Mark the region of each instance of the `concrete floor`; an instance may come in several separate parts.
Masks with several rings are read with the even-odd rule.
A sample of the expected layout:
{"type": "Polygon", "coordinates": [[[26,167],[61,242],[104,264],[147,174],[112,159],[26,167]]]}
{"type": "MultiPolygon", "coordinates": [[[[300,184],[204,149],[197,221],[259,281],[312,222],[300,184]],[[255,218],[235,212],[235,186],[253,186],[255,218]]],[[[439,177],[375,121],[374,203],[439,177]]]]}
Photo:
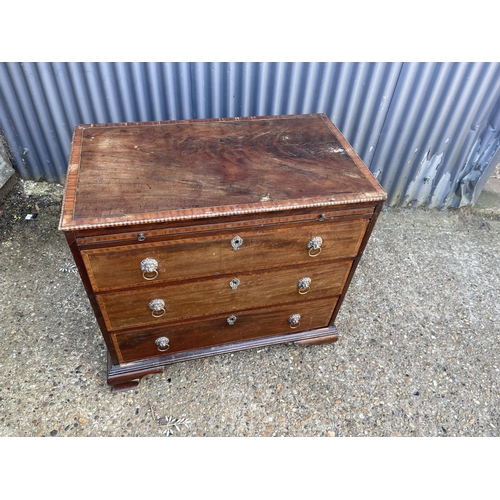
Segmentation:
{"type": "Polygon", "coordinates": [[[494,170],[484,186],[473,208],[474,211],[479,214],[492,215],[500,216],[500,163],[494,170]]]}
{"type": "Polygon", "coordinates": [[[63,236],[57,229],[62,193],[61,186],[21,182],[0,207],[0,296],[0,436],[312,436],[500,436],[500,265],[500,219],[468,210],[389,209],[381,214],[336,322],[341,338],[336,344],[305,347],[281,345],[171,365],[161,374],[146,376],[136,390],[112,394],[106,384],[106,354],[104,344],[63,236]]]}

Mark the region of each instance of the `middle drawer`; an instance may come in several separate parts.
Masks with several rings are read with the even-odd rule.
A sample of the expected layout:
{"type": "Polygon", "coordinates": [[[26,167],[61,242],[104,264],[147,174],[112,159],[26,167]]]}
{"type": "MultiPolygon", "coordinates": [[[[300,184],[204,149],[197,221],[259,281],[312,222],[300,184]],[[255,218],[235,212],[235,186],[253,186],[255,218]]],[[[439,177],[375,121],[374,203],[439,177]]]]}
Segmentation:
{"type": "Polygon", "coordinates": [[[116,330],[164,324],[170,322],[249,309],[281,304],[312,300],[340,295],[351,266],[351,261],[251,273],[240,273],[235,276],[176,283],[160,287],[152,287],[139,291],[131,291],[102,294],[97,297],[107,328],[111,331],[116,330]]]}

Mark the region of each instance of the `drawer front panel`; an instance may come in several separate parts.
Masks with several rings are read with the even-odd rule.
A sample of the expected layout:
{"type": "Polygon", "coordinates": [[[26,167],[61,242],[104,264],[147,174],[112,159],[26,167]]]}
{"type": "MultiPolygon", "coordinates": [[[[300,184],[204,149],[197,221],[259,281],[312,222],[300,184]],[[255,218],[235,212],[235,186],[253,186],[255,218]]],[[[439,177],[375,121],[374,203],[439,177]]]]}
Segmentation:
{"type": "Polygon", "coordinates": [[[331,266],[316,265],[303,268],[290,268],[274,271],[241,274],[230,278],[226,277],[192,282],[184,282],[161,287],[150,287],[146,290],[104,294],[97,297],[107,327],[110,331],[122,329],[157,325],[200,317],[241,310],[295,302],[308,303],[314,300],[340,295],[352,261],[345,261],[331,266]],[[150,301],[162,301],[165,306],[152,307],[150,301]]]}
{"type": "Polygon", "coordinates": [[[280,266],[324,261],[339,258],[353,258],[357,253],[368,223],[368,219],[353,219],[355,220],[314,222],[306,224],[293,224],[227,231],[210,236],[192,237],[185,239],[116,247],[105,249],[81,250],[88,271],[90,280],[95,291],[108,291],[112,289],[176,280],[227,274],[241,270],[266,269],[280,266]],[[146,259],[155,259],[156,265],[153,271],[143,272],[140,264],[146,259]],[[319,249],[307,247],[311,239],[320,237],[319,249]]]}
{"type": "Polygon", "coordinates": [[[274,335],[280,335],[327,327],[337,301],[336,299],[307,302],[307,307],[303,304],[247,311],[235,311],[234,318],[224,316],[214,319],[207,320],[170,326],[163,329],[115,334],[113,337],[121,363],[204,348],[274,335]],[[291,323],[289,317],[300,314],[299,324],[291,323]]]}

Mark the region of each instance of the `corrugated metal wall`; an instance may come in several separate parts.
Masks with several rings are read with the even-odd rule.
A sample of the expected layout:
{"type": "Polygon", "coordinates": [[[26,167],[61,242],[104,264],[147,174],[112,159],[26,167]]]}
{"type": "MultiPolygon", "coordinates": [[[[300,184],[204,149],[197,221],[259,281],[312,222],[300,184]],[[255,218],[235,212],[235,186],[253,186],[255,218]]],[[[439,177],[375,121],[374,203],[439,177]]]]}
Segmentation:
{"type": "Polygon", "coordinates": [[[494,167],[492,159],[500,149],[500,64],[494,63],[0,63],[0,126],[12,152],[21,177],[63,182],[65,176],[73,126],[78,124],[324,112],[332,119],[389,193],[388,205],[422,204],[443,208],[468,204],[478,195],[477,189],[494,167]]]}

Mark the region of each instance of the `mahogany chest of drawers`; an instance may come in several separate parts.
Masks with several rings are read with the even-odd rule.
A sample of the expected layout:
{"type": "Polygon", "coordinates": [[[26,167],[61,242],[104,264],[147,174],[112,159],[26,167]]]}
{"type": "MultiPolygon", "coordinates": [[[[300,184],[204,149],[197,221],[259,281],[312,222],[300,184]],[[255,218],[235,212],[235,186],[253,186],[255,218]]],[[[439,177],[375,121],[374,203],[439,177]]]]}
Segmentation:
{"type": "Polygon", "coordinates": [[[284,342],[303,344],[332,342],[338,339],[334,321],[386,195],[343,136],[324,114],[223,119],[86,125],[77,126],[74,131],[60,226],[66,237],[108,349],[108,383],[117,391],[136,386],[144,375],[160,372],[169,363],[284,342]]]}

